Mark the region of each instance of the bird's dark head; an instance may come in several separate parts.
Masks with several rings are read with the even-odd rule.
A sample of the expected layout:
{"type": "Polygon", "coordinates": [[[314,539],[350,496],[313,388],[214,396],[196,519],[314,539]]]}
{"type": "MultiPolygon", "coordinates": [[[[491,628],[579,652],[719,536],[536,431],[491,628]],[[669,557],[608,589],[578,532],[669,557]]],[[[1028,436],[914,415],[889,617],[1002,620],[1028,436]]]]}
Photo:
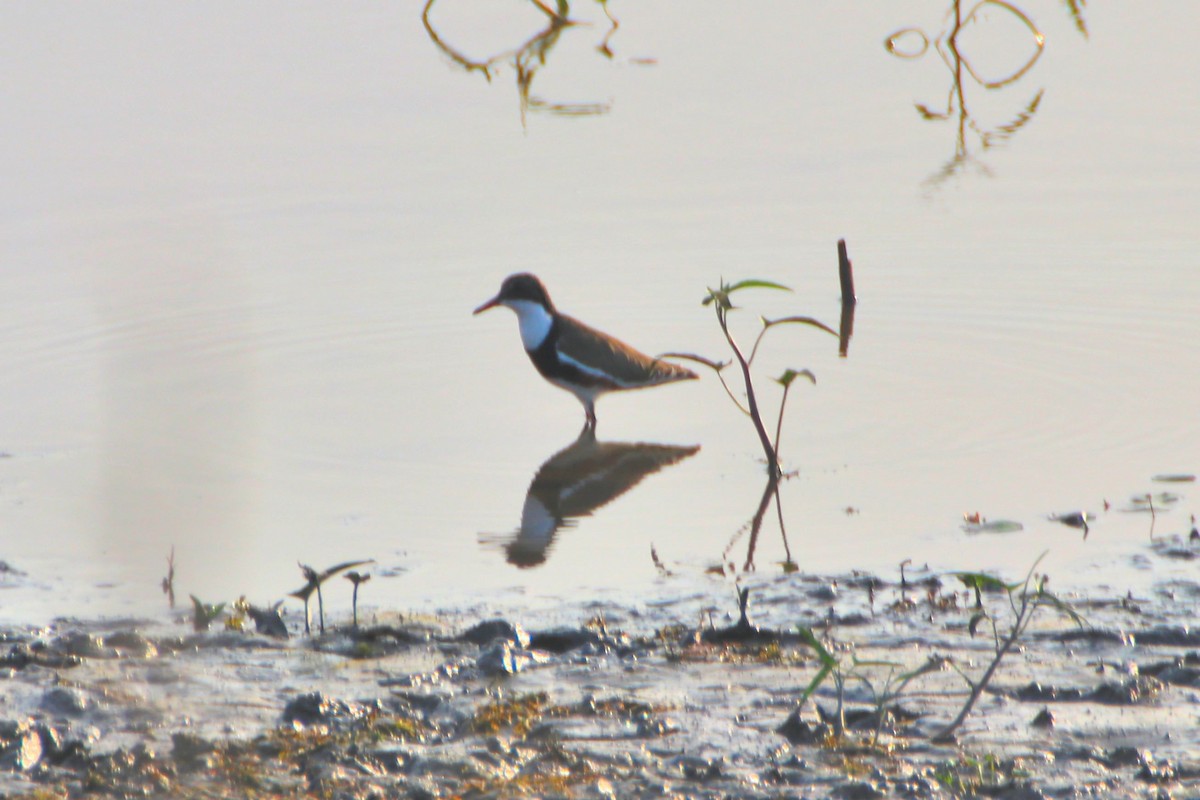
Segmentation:
{"type": "Polygon", "coordinates": [[[553,305],[545,288],[537,277],[529,273],[518,273],[509,276],[503,281],[499,293],[493,298],[475,309],[474,314],[478,314],[501,304],[512,308],[514,303],[524,302],[540,305],[549,312],[553,312],[553,305]]]}

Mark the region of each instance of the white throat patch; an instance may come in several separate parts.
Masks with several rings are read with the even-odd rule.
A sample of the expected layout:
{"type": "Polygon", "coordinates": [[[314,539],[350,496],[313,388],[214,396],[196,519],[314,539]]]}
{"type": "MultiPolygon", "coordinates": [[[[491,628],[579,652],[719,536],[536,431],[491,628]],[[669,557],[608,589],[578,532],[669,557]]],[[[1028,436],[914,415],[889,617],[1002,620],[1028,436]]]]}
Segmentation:
{"type": "Polygon", "coordinates": [[[526,300],[510,300],[503,303],[517,314],[522,342],[525,350],[529,352],[535,351],[543,343],[550,332],[553,322],[553,317],[541,304],[526,300]]]}

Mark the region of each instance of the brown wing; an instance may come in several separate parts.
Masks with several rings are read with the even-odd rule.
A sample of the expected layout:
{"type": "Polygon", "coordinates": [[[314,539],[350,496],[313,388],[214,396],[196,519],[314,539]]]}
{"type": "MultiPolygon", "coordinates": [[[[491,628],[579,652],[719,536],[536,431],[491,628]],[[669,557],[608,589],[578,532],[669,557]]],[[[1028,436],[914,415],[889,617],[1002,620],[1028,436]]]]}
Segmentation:
{"type": "Polygon", "coordinates": [[[568,316],[560,315],[560,328],[558,342],[559,353],[573,360],[582,370],[602,372],[612,377],[621,388],[635,388],[688,379],[693,379],[697,377],[692,371],[671,362],[652,358],[632,348],[615,338],[592,328],[568,316]]]}

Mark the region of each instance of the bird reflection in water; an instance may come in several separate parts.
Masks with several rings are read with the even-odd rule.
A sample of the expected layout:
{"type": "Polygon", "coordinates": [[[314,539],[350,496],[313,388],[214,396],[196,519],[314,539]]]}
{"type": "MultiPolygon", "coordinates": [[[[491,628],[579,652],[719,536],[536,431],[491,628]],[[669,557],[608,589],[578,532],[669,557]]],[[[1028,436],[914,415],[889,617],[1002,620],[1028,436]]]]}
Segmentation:
{"type": "Polygon", "coordinates": [[[594,430],[585,430],[573,443],[553,455],[538,468],[528,489],[522,510],[520,527],[514,534],[480,535],[481,543],[502,545],[508,562],[524,569],[545,563],[559,529],[573,525],[578,518],[585,517],[633,488],[647,476],[692,456],[700,449],[699,445],[681,446],[658,444],[597,441],[594,430]]]}

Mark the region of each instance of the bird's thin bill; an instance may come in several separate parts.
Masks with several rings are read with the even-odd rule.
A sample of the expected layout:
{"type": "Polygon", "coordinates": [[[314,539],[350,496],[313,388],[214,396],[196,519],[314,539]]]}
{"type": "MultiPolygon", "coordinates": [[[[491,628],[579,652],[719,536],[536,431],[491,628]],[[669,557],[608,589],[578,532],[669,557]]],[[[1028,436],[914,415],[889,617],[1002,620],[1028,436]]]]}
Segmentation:
{"type": "Polygon", "coordinates": [[[475,316],[500,304],[500,298],[498,296],[493,298],[481,305],[472,312],[475,316]]]}

